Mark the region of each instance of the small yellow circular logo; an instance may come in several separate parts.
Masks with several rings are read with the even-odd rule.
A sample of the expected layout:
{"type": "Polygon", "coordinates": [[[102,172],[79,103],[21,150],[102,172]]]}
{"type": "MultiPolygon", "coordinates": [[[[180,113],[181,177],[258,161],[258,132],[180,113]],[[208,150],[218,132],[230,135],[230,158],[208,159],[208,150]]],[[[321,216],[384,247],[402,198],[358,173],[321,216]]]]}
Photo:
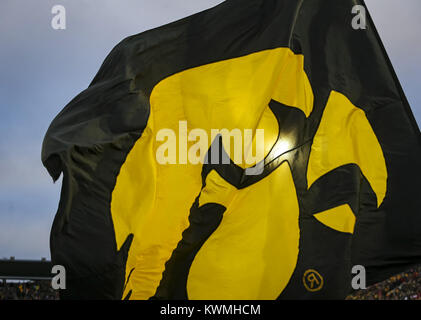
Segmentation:
{"type": "Polygon", "coordinates": [[[323,278],[316,270],[310,269],[304,273],[303,278],[303,283],[308,292],[314,292],[318,291],[322,289],[324,283],[323,278]]]}

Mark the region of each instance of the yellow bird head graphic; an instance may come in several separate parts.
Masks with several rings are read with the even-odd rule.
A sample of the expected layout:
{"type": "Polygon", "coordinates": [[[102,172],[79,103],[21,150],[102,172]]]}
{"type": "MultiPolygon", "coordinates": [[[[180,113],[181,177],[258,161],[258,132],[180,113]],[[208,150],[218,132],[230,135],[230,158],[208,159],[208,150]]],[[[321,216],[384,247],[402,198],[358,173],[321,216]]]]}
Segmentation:
{"type": "MultiPolygon", "coordinates": [[[[289,292],[289,283],[301,282],[306,270],[315,269],[320,278],[332,268],[338,268],[340,277],[348,266],[334,264],[349,254],[352,236],[361,207],[374,211],[381,204],[386,194],[387,171],[382,149],[363,110],[354,105],[344,94],[331,90],[322,113],[313,112],[314,97],[310,83],[304,70],[304,57],[285,48],[264,51],[187,70],[162,80],[153,90],[151,96],[151,114],[142,137],[134,146],[120,172],[112,197],[111,208],[118,246],[122,245],[128,234],[135,234],[127,263],[127,282],[125,293],[134,299],[162,298],[197,299],[275,299],[289,292]],[[155,155],[159,146],[155,138],[161,128],[177,129],[178,121],[187,121],[190,128],[201,128],[210,133],[212,129],[261,128],[265,133],[265,156],[260,160],[265,169],[258,175],[247,175],[245,166],[231,160],[231,164],[184,164],[162,165],[156,162],[155,155]],[[326,258],[338,260],[327,263],[326,258]]],[[[233,155],[215,140],[209,141],[208,149],[219,148],[233,159],[233,155]]],[[[323,288],[330,286],[334,279],[325,277],[323,288]]]]}

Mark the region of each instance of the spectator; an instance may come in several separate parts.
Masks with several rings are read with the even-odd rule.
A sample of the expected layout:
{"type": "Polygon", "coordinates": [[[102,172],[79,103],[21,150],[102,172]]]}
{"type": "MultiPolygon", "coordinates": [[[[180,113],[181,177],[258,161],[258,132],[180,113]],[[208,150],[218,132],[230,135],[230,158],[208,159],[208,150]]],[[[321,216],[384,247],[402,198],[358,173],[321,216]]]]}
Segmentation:
{"type": "Polygon", "coordinates": [[[58,300],[59,296],[57,291],[52,289],[50,281],[29,281],[31,282],[9,283],[0,283],[0,300],[58,300]]]}

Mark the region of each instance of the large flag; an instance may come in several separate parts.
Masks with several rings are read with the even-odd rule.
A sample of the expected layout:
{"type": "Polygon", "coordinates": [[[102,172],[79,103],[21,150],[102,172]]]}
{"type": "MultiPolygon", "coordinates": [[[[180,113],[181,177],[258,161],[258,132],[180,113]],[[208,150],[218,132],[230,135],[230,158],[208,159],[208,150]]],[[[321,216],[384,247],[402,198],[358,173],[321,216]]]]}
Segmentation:
{"type": "Polygon", "coordinates": [[[366,28],[355,28],[355,5],[365,5],[361,0],[229,0],[211,9],[156,29],[126,38],[113,49],[88,88],[70,102],[51,124],[44,141],[42,159],[54,180],[63,173],[61,201],[51,231],[52,263],[62,265],[67,269],[67,288],[62,293],[62,298],[166,299],[343,299],[351,292],[352,271],[365,269],[368,286],[421,261],[421,153],[420,132],[371,19],[367,17],[366,28]],[[230,142],[239,132],[246,155],[231,150],[230,142]],[[258,132],[264,132],[264,139],[258,139],[258,132]]]}

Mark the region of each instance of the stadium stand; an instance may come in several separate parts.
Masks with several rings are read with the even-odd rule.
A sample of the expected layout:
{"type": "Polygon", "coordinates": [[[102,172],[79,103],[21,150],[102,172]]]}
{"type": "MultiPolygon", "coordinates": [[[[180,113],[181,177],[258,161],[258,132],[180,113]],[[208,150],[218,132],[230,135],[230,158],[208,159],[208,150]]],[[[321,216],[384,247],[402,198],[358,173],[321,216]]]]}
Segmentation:
{"type": "Polygon", "coordinates": [[[16,260],[13,258],[6,260],[0,260],[0,300],[55,300],[59,299],[58,292],[51,287],[51,280],[52,276],[51,271],[52,265],[50,261],[42,260],[38,261],[30,260],[16,260]]]}

